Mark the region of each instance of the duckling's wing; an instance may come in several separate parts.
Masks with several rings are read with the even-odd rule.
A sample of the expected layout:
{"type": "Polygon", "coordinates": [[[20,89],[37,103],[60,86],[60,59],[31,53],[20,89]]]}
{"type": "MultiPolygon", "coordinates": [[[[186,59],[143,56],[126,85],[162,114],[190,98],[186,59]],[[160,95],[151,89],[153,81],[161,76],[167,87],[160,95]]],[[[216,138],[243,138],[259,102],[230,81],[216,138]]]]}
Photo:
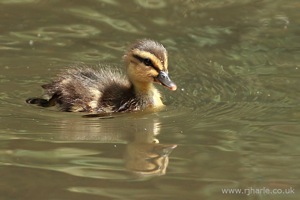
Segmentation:
{"type": "Polygon", "coordinates": [[[90,112],[97,111],[103,109],[104,113],[107,108],[101,105],[101,99],[104,92],[107,92],[107,88],[112,88],[112,90],[121,90],[125,88],[129,88],[129,82],[123,74],[119,70],[112,68],[98,69],[90,68],[87,67],[83,68],[74,68],[68,69],[60,74],[56,80],[49,84],[43,85],[43,87],[46,91],[49,96],[57,95],[57,103],[61,106],[62,110],[67,111],[79,112],[86,111],[90,112]]]}

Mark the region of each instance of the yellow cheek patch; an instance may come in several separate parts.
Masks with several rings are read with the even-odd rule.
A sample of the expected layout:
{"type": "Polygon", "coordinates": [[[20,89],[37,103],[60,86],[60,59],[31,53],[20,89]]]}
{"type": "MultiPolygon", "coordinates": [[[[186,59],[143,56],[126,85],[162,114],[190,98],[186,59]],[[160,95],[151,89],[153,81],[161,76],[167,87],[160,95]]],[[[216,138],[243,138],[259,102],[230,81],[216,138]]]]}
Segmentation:
{"type": "Polygon", "coordinates": [[[157,77],[159,73],[156,71],[158,70],[152,69],[148,72],[148,76],[155,77],[157,77]]]}

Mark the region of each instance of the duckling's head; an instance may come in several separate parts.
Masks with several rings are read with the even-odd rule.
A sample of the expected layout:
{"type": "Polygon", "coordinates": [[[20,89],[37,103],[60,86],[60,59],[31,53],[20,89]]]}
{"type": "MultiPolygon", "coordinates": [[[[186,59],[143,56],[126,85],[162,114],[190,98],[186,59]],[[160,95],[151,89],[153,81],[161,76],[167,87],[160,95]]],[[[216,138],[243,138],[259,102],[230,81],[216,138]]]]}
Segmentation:
{"type": "Polygon", "coordinates": [[[124,60],[127,66],[128,77],[135,87],[139,87],[142,90],[152,85],[153,82],[157,82],[168,88],[173,91],[177,89],[176,83],[172,82],[168,75],[168,59],[167,52],[163,45],[152,40],[147,39],[143,39],[138,41],[131,46],[124,57],[124,60]]]}

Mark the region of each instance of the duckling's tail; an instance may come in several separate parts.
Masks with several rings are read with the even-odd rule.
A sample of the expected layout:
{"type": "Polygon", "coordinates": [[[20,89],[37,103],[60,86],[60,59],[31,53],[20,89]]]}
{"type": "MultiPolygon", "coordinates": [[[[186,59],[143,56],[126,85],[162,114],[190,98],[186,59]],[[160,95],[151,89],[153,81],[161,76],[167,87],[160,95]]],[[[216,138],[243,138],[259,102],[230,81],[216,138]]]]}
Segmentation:
{"type": "Polygon", "coordinates": [[[56,105],[57,95],[53,95],[52,98],[49,99],[49,100],[41,98],[30,98],[26,99],[26,102],[29,104],[35,104],[42,107],[50,107],[56,105]]]}
{"type": "Polygon", "coordinates": [[[26,102],[30,104],[35,104],[39,106],[45,107],[49,107],[49,101],[45,99],[39,98],[29,98],[25,100],[27,101],[26,102]]]}

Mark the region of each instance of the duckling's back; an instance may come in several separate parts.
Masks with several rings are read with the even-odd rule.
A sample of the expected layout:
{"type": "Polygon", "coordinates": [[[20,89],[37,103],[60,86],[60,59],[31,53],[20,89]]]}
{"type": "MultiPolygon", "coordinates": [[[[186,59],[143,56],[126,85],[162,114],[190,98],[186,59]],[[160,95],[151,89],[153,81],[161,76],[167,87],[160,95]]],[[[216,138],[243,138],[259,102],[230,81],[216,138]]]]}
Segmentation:
{"type": "Polygon", "coordinates": [[[134,99],[134,93],[131,85],[127,78],[118,70],[109,68],[101,69],[85,68],[70,68],[58,75],[57,79],[51,83],[41,86],[46,90],[46,94],[50,98],[48,102],[52,102],[51,105],[58,104],[63,111],[80,112],[113,112],[120,111],[124,103],[134,99]]]}

